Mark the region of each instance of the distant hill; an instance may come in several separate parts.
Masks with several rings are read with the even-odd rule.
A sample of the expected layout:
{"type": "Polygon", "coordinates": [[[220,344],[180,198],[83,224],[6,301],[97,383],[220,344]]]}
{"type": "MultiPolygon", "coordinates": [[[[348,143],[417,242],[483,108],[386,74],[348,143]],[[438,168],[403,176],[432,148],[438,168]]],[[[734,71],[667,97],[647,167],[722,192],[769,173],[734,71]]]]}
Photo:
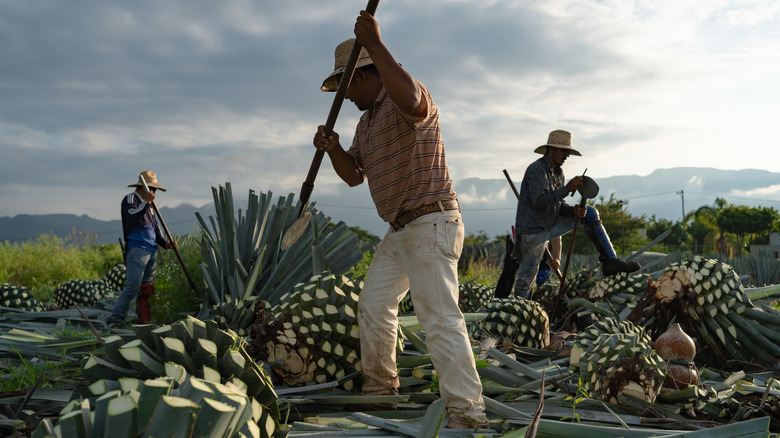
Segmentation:
{"type": "MultiPolygon", "coordinates": [[[[106,221],[92,218],[86,215],[62,214],[28,215],[23,214],[12,217],[0,217],[0,241],[7,241],[11,243],[18,243],[34,239],[41,234],[50,233],[60,237],[90,233],[96,235],[96,244],[116,243],[122,236],[121,219],[106,221]]],[[[213,207],[209,205],[199,208],[186,203],[174,208],[164,207],[160,208],[160,212],[170,230],[174,234],[182,235],[195,230],[198,228],[195,211],[203,211],[206,216],[213,214],[213,207]]]]}
{"type": "MultiPolygon", "coordinates": [[[[612,194],[618,199],[627,201],[626,210],[634,216],[658,217],[675,221],[681,219],[682,215],[705,205],[712,205],[717,197],[725,198],[728,202],[740,205],[773,207],[780,210],[780,174],[762,170],[724,170],[709,168],[682,167],[669,169],[659,169],[646,176],[631,175],[610,177],[595,180],[600,188],[599,196],[607,198],[612,194]]],[[[467,234],[483,231],[490,236],[506,233],[515,219],[516,198],[504,177],[490,179],[472,178],[454,181],[462,205],[467,234]]],[[[0,241],[20,242],[34,238],[40,234],[50,232],[60,236],[67,236],[75,229],[82,232],[95,232],[98,236],[98,243],[114,243],[121,235],[120,220],[102,221],[83,215],[53,214],[48,215],[19,215],[12,217],[0,217],[0,241]]],[[[350,188],[343,184],[336,193],[318,194],[316,188],[311,196],[317,208],[336,221],[343,221],[350,226],[357,226],[381,237],[387,231],[387,225],[379,219],[366,186],[350,188]]],[[[183,204],[174,208],[163,207],[160,212],[173,233],[182,234],[198,229],[195,210],[207,217],[214,214],[211,203],[201,207],[183,204]]],[[[524,168],[509,172],[518,188],[524,168]]],[[[241,196],[237,196],[236,208],[240,208],[241,196]]],[[[577,202],[579,198],[571,197],[569,203],[577,202]]]]}

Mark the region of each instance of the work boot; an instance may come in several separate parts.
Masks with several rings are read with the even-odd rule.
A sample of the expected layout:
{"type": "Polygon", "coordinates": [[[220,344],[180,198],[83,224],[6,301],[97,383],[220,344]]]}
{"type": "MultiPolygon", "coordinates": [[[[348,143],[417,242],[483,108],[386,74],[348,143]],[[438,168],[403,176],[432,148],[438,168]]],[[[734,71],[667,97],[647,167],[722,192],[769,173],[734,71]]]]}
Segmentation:
{"type": "Polygon", "coordinates": [[[149,301],[149,297],[155,293],[153,283],[151,282],[143,282],[141,285],[139,294],[136,301],[136,311],[138,318],[137,324],[148,324],[151,320],[151,307],[149,301]]]}
{"type": "Polygon", "coordinates": [[[640,267],[639,263],[635,261],[627,261],[616,257],[611,259],[600,259],[602,266],[602,271],[605,276],[610,276],[615,275],[622,272],[629,273],[637,271],[640,267]]]}
{"type": "Polygon", "coordinates": [[[638,270],[641,266],[635,261],[628,261],[618,258],[607,233],[600,220],[597,213],[594,214],[595,223],[588,223],[589,218],[586,216],[586,221],[583,228],[585,234],[594,245],[599,254],[599,260],[602,265],[602,271],[605,276],[611,276],[623,272],[630,273],[638,270]]]}
{"type": "Polygon", "coordinates": [[[451,412],[448,417],[448,421],[445,428],[452,429],[486,429],[490,428],[490,424],[487,418],[484,414],[481,414],[477,417],[470,417],[461,412],[451,412]]]}

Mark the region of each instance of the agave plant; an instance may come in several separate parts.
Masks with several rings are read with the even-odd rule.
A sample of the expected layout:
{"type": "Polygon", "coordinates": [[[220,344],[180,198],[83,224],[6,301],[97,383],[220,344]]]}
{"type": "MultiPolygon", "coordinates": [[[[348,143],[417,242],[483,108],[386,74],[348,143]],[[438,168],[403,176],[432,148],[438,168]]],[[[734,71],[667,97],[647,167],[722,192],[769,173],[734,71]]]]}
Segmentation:
{"type": "MultiPolygon", "coordinates": [[[[480,325],[482,330],[505,343],[542,349],[549,344],[550,337],[549,326],[549,317],[538,302],[518,297],[511,298],[494,298],[485,304],[482,310],[486,315],[484,321],[480,325]]],[[[472,326],[472,332],[476,335],[479,330],[478,326],[472,326]]]]}
{"type": "Polygon", "coordinates": [[[301,237],[286,250],[281,247],[282,238],[296,220],[301,201],[294,204],[292,194],[273,203],[271,193],[256,193],[250,189],[246,211],[235,210],[231,185],[227,182],[224,187],[212,188],[216,217],[209,217],[211,226],[196,212],[203,233],[201,243],[204,261],[201,267],[207,286],[201,294],[202,306],[197,318],[213,319],[243,335],[253,318],[252,304],[260,300],[276,305],[283,294],[292,290],[293,286],[324,270],[340,275],[346,272],[362,259],[357,236],[342,222],[332,225],[330,218],[310,207],[311,218],[301,237]]]}
{"type": "Polygon", "coordinates": [[[118,335],[109,336],[105,340],[105,355],[93,354],[83,361],[82,368],[83,376],[90,381],[111,380],[118,381],[123,378],[150,379],[167,376],[176,378],[185,375],[192,375],[201,379],[222,383],[233,382],[244,387],[247,395],[254,398],[271,413],[278,425],[279,415],[277,397],[269,376],[245,351],[242,339],[233,331],[219,329],[214,321],[203,321],[189,317],[166,326],[138,325],[132,326],[134,336],[124,338],[118,335]]]}
{"type": "Polygon", "coordinates": [[[126,378],[120,382],[100,380],[89,387],[94,398],[73,400],[64,407],[54,422],[48,417],[36,428],[33,437],[82,438],[101,437],[105,438],[124,437],[248,437],[270,438],[283,435],[269,410],[247,395],[245,386],[231,382],[221,383],[184,374],[144,380],[126,378]]]}

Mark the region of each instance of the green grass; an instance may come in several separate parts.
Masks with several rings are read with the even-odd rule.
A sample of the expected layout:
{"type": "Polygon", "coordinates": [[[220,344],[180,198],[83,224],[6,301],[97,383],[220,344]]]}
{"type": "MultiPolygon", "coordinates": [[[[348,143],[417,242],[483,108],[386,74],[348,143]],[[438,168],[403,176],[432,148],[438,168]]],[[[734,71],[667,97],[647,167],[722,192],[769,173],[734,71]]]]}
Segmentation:
{"type": "Polygon", "coordinates": [[[4,242],[0,245],[0,283],[8,283],[28,288],[40,300],[38,292],[45,298],[55,286],[64,281],[72,279],[97,279],[113,266],[122,262],[121,253],[118,245],[80,246],[68,239],[64,239],[50,234],[44,234],[31,241],[15,244],[4,242]]]}
{"type": "Polygon", "coordinates": [[[0,368],[0,391],[12,391],[29,390],[37,383],[40,388],[47,388],[57,387],[69,383],[80,375],[79,365],[66,360],[59,361],[26,359],[20,355],[18,359],[3,359],[0,368]]]}
{"type": "MultiPolygon", "coordinates": [[[[198,295],[191,287],[173,250],[159,249],[158,254],[157,267],[154,280],[156,293],[151,297],[150,302],[152,309],[152,322],[159,324],[168,324],[181,319],[187,314],[195,312],[198,302],[198,295]]],[[[197,238],[188,234],[184,236],[173,236],[177,240],[179,253],[196,287],[204,288],[203,277],[200,267],[202,260],[201,249],[197,238]]]]}
{"type": "MultiPolygon", "coordinates": [[[[87,280],[100,279],[112,267],[123,262],[121,250],[118,244],[88,246],[94,238],[74,232],[70,237],[62,238],[49,234],[44,234],[31,241],[15,244],[4,242],[0,245],[0,283],[8,283],[27,288],[40,303],[53,301],[53,292],[57,285],[69,280],[78,279],[87,280]]],[[[197,298],[185,276],[173,250],[159,249],[155,281],[156,294],[152,297],[153,321],[162,324],[169,323],[182,318],[184,314],[195,312],[197,298]]],[[[199,243],[194,236],[173,236],[179,242],[179,251],[196,285],[202,285],[202,276],[199,266],[202,260],[199,243]]]]}

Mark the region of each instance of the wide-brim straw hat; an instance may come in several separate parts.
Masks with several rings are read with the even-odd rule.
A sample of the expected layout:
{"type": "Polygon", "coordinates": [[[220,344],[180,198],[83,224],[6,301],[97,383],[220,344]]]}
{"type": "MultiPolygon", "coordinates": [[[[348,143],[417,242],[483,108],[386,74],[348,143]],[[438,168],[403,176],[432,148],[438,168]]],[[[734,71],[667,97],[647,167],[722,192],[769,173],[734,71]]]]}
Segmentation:
{"type": "Polygon", "coordinates": [[[548,136],[548,140],[546,144],[537,147],[534,152],[541,154],[545,154],[548,147],[554,147],[567,150],[573,155],[581,156],[581,153],[572,147],[572,135],[570,132],[563,130],[553,130],[548,136]]]}
{"type": "Polygon", "coordinates": [[[156,173],[153,171],[147,170],[140,173],[137,183],[131,184],[127,187],[139,187],[143,186],[141,178],[143,178],[149,188],[154,188],[158,189],[162,191],[167,191],[157,181],[156,173]]]}
{"type": "MultiPolygon", "coordinates": [[[[322,91],[337,91],[339,83],[337,79],[338,75],[344,72],[350,54],[356,38],[351,38],[344,41],[337,46],[335,50],[335,57],[334,70],[323,82],[321,88],[322,91]]],[[[361,46],[361,50],[355,68],[363,67],[374,63],[365,48],[361,46]]]]}

